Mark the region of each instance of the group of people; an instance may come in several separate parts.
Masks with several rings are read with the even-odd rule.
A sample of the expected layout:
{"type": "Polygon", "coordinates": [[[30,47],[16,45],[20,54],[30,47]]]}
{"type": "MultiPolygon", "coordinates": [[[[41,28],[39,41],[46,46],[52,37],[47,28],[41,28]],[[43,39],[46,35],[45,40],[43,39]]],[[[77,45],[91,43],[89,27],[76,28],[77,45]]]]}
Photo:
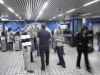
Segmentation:
{"type": "MultiPolygon", "coordinates": [[[[61,65],[63,68],[67,68],[66,67],[65,61],[63,55],[65,54],[64,51],[63,45],[64,43],[63,35],[61,31],[60,27],[57,28],[56,33],[55,32],[52,36],[50,32],[46,30],[46,25],[44,24],[42,25],[41,26],[42,29],[37,32],[37,37],[34,37],[37,39],[38,37],[39,42],[38,44],[40,56],[41,58],[41,70],[44,71],[45,71],[45,67],[49,65],[49,58],[50,54],[49,56],[50,50],[50,42],[52,39],[53,36],[53,42],[56,42],[53,44],[55,44],[54,48],[54,52],[57,52],[58,57],[59,61],[57,64],[57,65],[61,65]],[[46,60],[45,58],[46,56],[46,60]]],[[[88,72],[92,73],[92,69],[89,62],[88,55],[88,41],[89,39],[87,37],[87,33],[88,29],[85,25],[79,33],[78,31],[78,33],[75,37],[77,41],[76,42],[78,56],[77,57],[76,67],[79,69],[81,69],[80,63],[81,59],[82,52],[84,54],[85,60],[86,68],[88,72]]],[[[32,50],[27,50],[30,49],[34,49],[32,48],[28,48],[32,46],[30,42],[32,40],[30,35],[29,34],[25,32],[25,33],[22,34],[22,44],[24,44],[21,46],[23,46],[25,51],[29,53],[29,57],[32,57],[29,59],[28,57],[29,61],[30,59],[32,63],[33,61],[32,54],[32,50]],[[23,36],[27,36],[27,38],[24,38],[23,36]],[[24,43],[29,42],[26,44],[24,43]]],[[[27,69],[27,72],[32,72],[34,71],[30,70],[27,69]]],[[[27,60],[25,55],[23,56],[25,56],[24,59],[27,60]]],[[[30,64],[29,66],[31,67],[30,64]]],[[[23,53],[25,54],[25,52],[23,53]]],[[[26,68],[28,67],[24,67],[26,68]]]]}
{"type": "MultiPolygon", "coordinates": [[[[25,66],[24,64],[25,70],[27,70],[27,72],[33,72],[30,65],[33,61],[34,62],[32,55],[34,53],[31,53],[35,50],[33,49],[37,49],[37,56],[38,54],[41,58],[41,70],[44,71],[45,71],[45,65],[48,66],[49,64],[49,60],[50,46],[51,39],[53,36],[51,34],[47,29],[46,31],[46,26],[45,24],[41,25],[41,29],[39,30],[38,31],[36,36],[34,37],[34,33],[33,36],[30,34],[30,30],[28,33],[28,31],[24,31],[21,36],[21,41],[22,39],[21,43],[22,41],[23,52],[24,62],[25,66]],[[38,44],[38,48],[35,48],[35,46],[37,46],[38,44]],[[46,55],[46,60],[45,58],[46,55]],[[31,58],[26,58],[29,57],[31,58]],[[37,40],[38,38],[38,42],[37,40]],[[33,40],[34,39],[34,42],[33,40]],[[29,50],[30,49],[32,50],[29,50]]],[[[56,43],[55,44],[55,50],[56,48],[55,52],[56,51],[58,55],[59,61],[57,64],[58,65],[60,65],[64,68],[66,68],[65,62],[63,56],[63,43],[64,41],[62,35],[61,37],[62,33],[60,33],[60,30],[59,33],[55,34],[56,37],[54,37],[56,43]]],[[[59,28],[57,29],[59,30],[59,28]]]]}
{"type": "MultiPolygon", "coordinates": [[[[34,50],[37,49],[37,56],[40,56],[41,58],[41,70],[44,71],[45,71],[45,67],[49,65],[50,44],[52,40],[52,45],[55,53],[57,53],[59,61],[57,64],[58,65],[63,66],[61,67],[66,68],[65,60],[64,59],[63,55],[65,54],[64,51],[64,46],[63,48],[64,40],[62,31],[60,27],[56,28],[56,29],[55,33],[52,32],[51,34],[50,32],[46,30],[46,26],[44,23],[42,26],[41,24],[41,28],[40,30],[38,29],[36,33],[32,31],[23,31],[20,37],[22,45],[23,54],[24,62],[24,69],[28,71],[26,72],[30,72],[33,73],[33,70],[31,69],[32,65],[29,65],[33,62],[34,62],[33,58],[33,54],[32,56],[34,50]],[[38,42],[37,40],[38,38],[38,42]],[[46,60],[45,58],[46,56],[46,60]]],[[[81,59],[82,52],[84,54],[85,62],[87,71],[91,73],[92,73],[92,69],[89,62],[88,55],[88,44],[89,38],[87,37],[88,29],[85,25],[80,32],[77,32],[79,33],[75,36],[76,40],[77,54],[78,54],[77,58],[76,67],[79,69],[81,69],[80,63],[81,59]]],[[[13,47],[13,45],[14,37],[12,31],[11,33],[11,28],[9,28],[7,34],[7,45],[8,45],[7,47],[10,51],[13,47]]],[[[19,36],[20,35],[18,32],[15,34],[19,36]]],[[[2,36],[6,34],[2,33],[2,36]]]]}
{"type": "Polygon", "coordinates": [[[1,47],[2,51],[9,51],[13,50],[14,35],[13,32],[12,33],[11,28],[8,28],[8,30],[4,32],[1,33],[1,47]]]}

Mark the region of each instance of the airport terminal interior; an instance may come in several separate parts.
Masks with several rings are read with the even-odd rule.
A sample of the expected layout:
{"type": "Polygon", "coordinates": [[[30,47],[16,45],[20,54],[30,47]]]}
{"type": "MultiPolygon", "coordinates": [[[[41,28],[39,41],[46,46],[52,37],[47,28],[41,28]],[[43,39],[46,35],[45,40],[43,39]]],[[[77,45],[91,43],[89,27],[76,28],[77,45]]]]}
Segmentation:
{"type": "Polygon", "coordinates": [[[100,75],[100,0],[0,0],[0,75],[100,75]]]}

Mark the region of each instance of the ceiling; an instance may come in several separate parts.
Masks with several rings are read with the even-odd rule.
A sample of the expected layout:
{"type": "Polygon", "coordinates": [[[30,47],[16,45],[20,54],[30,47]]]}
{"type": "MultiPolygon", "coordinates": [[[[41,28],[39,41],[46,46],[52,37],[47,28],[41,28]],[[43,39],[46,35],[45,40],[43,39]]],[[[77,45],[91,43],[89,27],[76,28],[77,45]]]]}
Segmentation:
{"type": "Polygon", "coordinates": [[[0,4],[0,15],[4,16],[2,17],[7,17],[9,19],[13,20],[17,20],[20,18],[18,17],[14,14],[16,13],[20,16],[22,20],[35,20],[37,17],[39,13],[45,2],[48,2],[48,6],[47,7],[43,12],[43,14],[37,19],[40,20],[48,20],[54,18],[52,17],[56,17],[58,18],[56,18],[53,20],[64,19],[66,16],[66,18],[72,15],[72,14],[79,13],[80,15],[88,13],[93,13],[87,16],[84,17],[90,17],[100,15],[100,1],[96,3],[95,3],[92,5],[85,7],[81,7],[86,3],[94,0],[3,0],[4,2],[4,4],[0,4]],[[63,15],[65,16],[59,17],[56,16],[60,15],[58,14],[63,14],[67,11],[75,8],[76,10],[74,12],[67,14],[63,15]],[[11,7],[13,9],[15,13],[14,13],[10,12],[7,8],[7,7],[11,7]]]}

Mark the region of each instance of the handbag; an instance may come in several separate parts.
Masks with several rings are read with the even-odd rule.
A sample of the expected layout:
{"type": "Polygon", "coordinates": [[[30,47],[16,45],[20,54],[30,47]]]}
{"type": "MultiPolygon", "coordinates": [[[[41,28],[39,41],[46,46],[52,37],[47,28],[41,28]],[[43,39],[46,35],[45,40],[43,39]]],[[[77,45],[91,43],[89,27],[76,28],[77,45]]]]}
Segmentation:
{"type": "Polygon", "coordinates": [[[91,44],[88,44],[88,53],[93,53],[94,51],[94,49],[91,44]]]}

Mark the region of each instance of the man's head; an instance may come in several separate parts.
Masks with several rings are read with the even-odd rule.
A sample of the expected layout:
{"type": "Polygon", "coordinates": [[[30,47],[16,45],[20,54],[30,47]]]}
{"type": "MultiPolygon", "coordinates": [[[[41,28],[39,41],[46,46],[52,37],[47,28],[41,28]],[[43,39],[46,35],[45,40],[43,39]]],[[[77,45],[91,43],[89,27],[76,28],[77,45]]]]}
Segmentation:
{"type": "Polygon", "coordinates": [[[43,29],[47,28],[46,27],[46,24],[42,24],[41,27],[43,29]]]}
{"type": "Polygon", "coordinates": [[[87,26],[85,26],[82,28],[82,32],[85,33],[86,33],[88,29],[87,26]]]}
{"type": "Polygon", "coordinates": [[[11,31],[11,28],[8,28],[8,32],[11,31]]]}

